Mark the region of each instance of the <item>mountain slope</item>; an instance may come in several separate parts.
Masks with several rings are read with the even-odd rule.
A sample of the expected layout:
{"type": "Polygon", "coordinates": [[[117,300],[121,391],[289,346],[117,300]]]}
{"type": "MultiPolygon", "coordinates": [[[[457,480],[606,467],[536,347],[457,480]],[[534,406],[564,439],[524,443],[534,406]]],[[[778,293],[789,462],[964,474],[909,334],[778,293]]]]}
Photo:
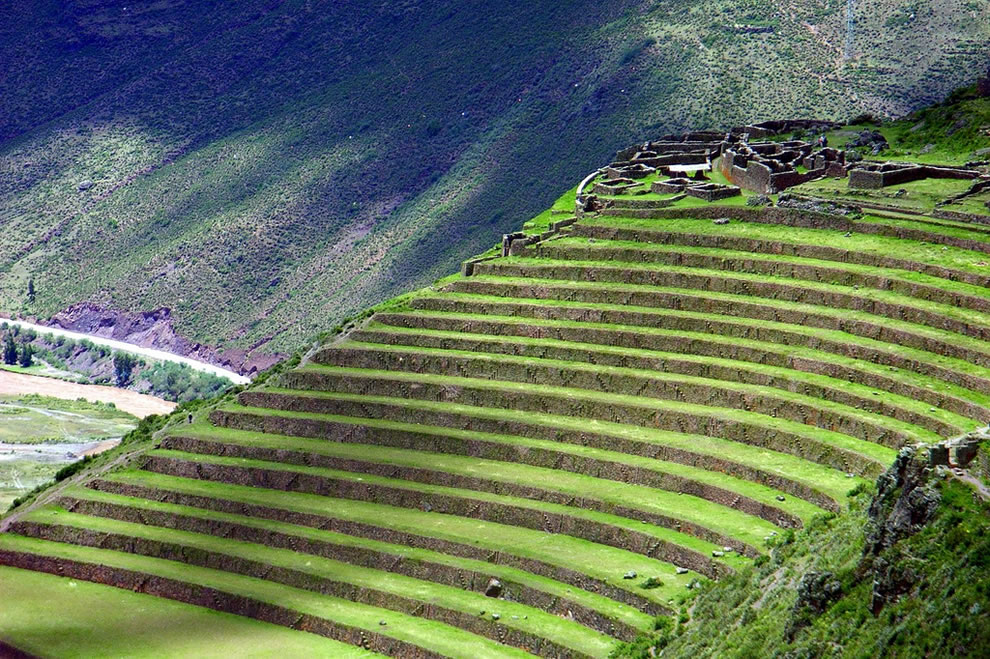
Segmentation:
{"type": "Polygon", "coordinates": [[[451,271],[459,259],[485,248],[563,192],[547,182],[577,180],[587,166],[646,134],[790,115],[844,117],[862,110],[899,114],[946,93],[986,67],[988,0],[913,3],[911,14],[897,1],[757,4],[740,0],[701,3],[587,2],[551,3],[320,3],[288,0],[219,9],[197,0],[153,2],[84,1],[4,7],[0,58],[15,63],[0,78],[6,92],[0,99],[0,311],[48,318],[80,301],[115,312],[167,309],[179,337],[220,347],[219,360],[259,365],[348,314],[451,271]],[[28,303],[26,289],[33,276],[38,295],[28,303]]]}

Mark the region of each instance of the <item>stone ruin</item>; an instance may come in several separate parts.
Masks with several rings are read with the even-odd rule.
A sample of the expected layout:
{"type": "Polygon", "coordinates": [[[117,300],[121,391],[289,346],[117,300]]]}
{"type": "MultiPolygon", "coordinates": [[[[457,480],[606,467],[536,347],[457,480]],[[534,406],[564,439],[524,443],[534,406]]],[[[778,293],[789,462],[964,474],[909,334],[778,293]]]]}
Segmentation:
{"type": "Polygon", "coordinates": [[[636,181],[658,171],[675,179],[653,185],[653,191],[661,193],[682,193],[710,201],[721,199],[739,194],[739,187],[766,194],[774,193],[822,176],[846,176],[845,152],[836,149],[820,148],[809,142],[798,140],[785,142],[751,141],[798,130],[821,132],[837,127],[836,123],[819,120],[781,120],[736,127],[727,132],[699,131],[678,135],[670,135],[622,150],[605,170],[607,180],[596,184],[594,194],[620,194],[636,186],[636,181]],[[733,185],[727,186],[712,182],[702,173],[711,169],[716,160],[720,171],[733,185]],[[684,176],[691,171],[696,172],[696,179],[688,179],[684,176]],[[798,167],[806,168],[807,172],[798,172],[798,167]]]}
{"type": "Polygon", "coordinates": [[[928,178],[953,179],[974,179],[979,178],[980,172],[976,170],[955,167],[922,165],[911,163],[887,162],[883,163],[858,163],[849,169],[849,187],[861,189],[881,189],[888,186],[897,185],[928,178]]]}

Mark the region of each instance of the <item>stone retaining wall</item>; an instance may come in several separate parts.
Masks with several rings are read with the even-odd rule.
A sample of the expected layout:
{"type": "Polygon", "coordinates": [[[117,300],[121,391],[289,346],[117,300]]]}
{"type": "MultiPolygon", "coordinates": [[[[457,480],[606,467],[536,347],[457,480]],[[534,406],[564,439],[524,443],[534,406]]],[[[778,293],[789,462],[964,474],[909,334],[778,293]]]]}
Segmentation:
{"type": "Polygon", "coordinates": [[[442,659],[442,655],[400,640],[326,619],[294,611],[280,606],[198,585],[115,567],[22,552],[0,549],[0,564],[102,584],[174,600],[219,611],[256,619],[261,621],[315,634],[387,655],[424,659],[442,659]]]}
{"type": "Polygon", "coordinates": [[[917,440],[915,434],[889,428],[878,418],[876,424],[855,414],[853,410],[839,411],[820,407],[809,401],[796,401],[776,396],[773,389],[764,392],[734,390],[719,382],[700,383],[683,380],[623,375],[597,375],[593,372],[503,364],[488,366],[495,380],[523,381],[535,385],[530,393],[486,388],[480,381],[477,386],[425,383],[307,371],[288,373],[286,385],[294,389],[341,392],[375,396],[393,396],[411,399],[433,400],[484,407],[496,407],[576,417],[590,417],[651,427],[657,414],[666,414],[648,400],[632,403],[602,402],[591,399],[579,400],[568,393],[549,393],[545,386],[567,387],[623,395],[746,411],[820,428],[896,448],[917,440]],[[521,372],[514,377],[511,372],[513,365],[521,372]]]}
{"type": "MultiPolygon", "coordinates": [[[[848,473],[856,473],[869,478],[881,474],[885,466],[860,454],[811,440],[807,436],[781,431],[767,425],[723,419],[707,415],[668,411],[655,417],[650,427],[687,434],[705,435],[748,444],[794,455],[848,473]]],[[[244,404],[277,409],[370,418],[389,419],[435,426],[445,426],[489,432],[529,436],[530,424],[524,422],[485,419],[477,416],[368,402],[358,402],[301,396],[287,397],[274,394],[253,394],[244,400],[244,404]]]]}
{"type": "MultiPolygon", "coordinates": [[[[810,335],[790,327],[762,327],[737,321],[730,316],[703,318],[660,312],[654,313],[634,310],[563,307],[507,303],[486,303],[485,307],[491,315],[508,315],[512,313],[543,320],[568,320],[588,323],[630,325],[693,333],[708,333],[725,338],[734,337],[773,344],[794,345],[912,371],[977,391],[990,389],[990,379],[945,367],[933,361],[921,361],[901,354],[893,348],[866,346],[810,335]]],[[[466,332],[535,338],[553,338],[558,340],[654,350],[658,349],[657,336],[633,330],[604,327],[561,327],[458,318],[454,326],[445,318],[392,314],[379,314],[379,321],[400,327],[466,332]]],[[[418,308],[457,313],[471,309],[460,300],[442,299],[421,300],[418,308]]],[[[888,342],[900,338],[878,328],[876,335],[869,337],[888,342]]],[[[982,407],[979,412],[981,420],[988,413],[982,407]]],[[[673,343],[671,337],[664,337],[665,345],[673,343]]],[[[800,361],[807,369],[812,360],[800,361]]]]}
{"type": "Polygon", "coordinates": [[[792,355],[781,346],[754,347],[716,336],[699,335],[662,337],[662,355],[655,358],[593,349],[593,344],[577,344],[573,346],[547,346],[513,341],[502,328],[491,341],[472,337],[441,337],[393,332],[382,329],[351,334],[351,339],[364,342],[503,354],[588,363],[597,365],[660,370],[778,387],[855,406],[859,404],[863,409],[927,428],[944,436],[962,433],[956,426],[900,408],[879,397],[861,399],[851,394],[801,382],[782,373],[771,376],[747,369],[743,363],[737,367],[711,365],[697,360],[676,358],[676,353],[745,362],[801,371],[859,384],[910,398],[986,423],[990,423],[990,410],[967,400],[887,376],[881,372],[818,358],[792,355]]]}
{"type": "Polygon", "coordinates": [[[124,496],[129,496],[226,513],[257,517],[400,545],[414,547],[515,568],[571,585],[638,608],[651,615],[670,614],[668,609],[632,590],[622,589],[577,571],[503,551],[446,540],[336,517],[328,510],[318,515],[226,499],[219,499],[114,481],[98,479],[88,484],[94,489],[124,496]]]}
{"type": "MultiPolygon", "coordinates": [[[[538,363],[507,362],[484,356],[413,354],[406,352],[390,352],[384,347],[380,350],[340,348],[323,357],[323,362],[339,366],[381,370],[447,374],[455,376],[518,381],[573,387],[620,394],[653,396],[650,382],[656,378],[638,377],[614,378],[606,373],[596,374],[585,369],[578,370],[557,365],[542,366],[538,363]]],[[[864,396],[850,393],[842,386],[828,386],[799,380],[786,373],[747,370],[744,364],[726,364],[664,358],[654,359],[638,359],[634,357],[623,362],[635,364],[631,368],[768,387],[829,401],[921,426],[947,437],[962,433],[966,429],[877,400],[875,396],[864,396]]],[[[580,359],[571,359],[594,364],[595,356],[583,351],[580,359]]]]}
{"type": "MultiPolygon", "coordinates": [[[[852,318],[847,319],[838,315],[778,307],[769,300],[755,298],[751,301],[718,299],[705,296],[702,291],[685,293],[661,291],[619,291],[602,288],[568,287],[564,281],[560,285],[539,283],[521,284],[472,280],[455,281],[449,288],[454,291],[512,298],[530,298],[612,305],[648,307],[711,314],[711,323],[723,321],[718,316],[741,316],[765,322],[783,323],[843,332],[889,344],[899,345],[954,358],[966,360],[984,367],[990,367],[990,348],[986,351],[960,345],[948,339],[938,338],[888,325],[879,317],[876,322],[852,318]]],[[[667,329],[683,329],[682,321],[671,314],[654,316],[667,329]]],[[[856,350],[869,350],[856,345],[856,350]]],[[[951,380],[958,384],[962,380],[951,380]]]]}
{"type": "MultiPolygon", "coordinates": [[[[369,548],[314,539],[242,524],[87,499],[65,497],[59,500],[60,505],[71,512],[128,522],[198,533],[285,549],[411,577],[484,594],[492,574],[409,557],[399,553],[390,553],[369,548]]],[[[569,615],[578,622],[595,630],[628,641],[637,636],[638,630],[625,623],[607,617],[576,602],[535,589],[499,575],[504,597],[562,616],[569,615]]]]}
{"type": "Polygon", "coordinates": [[[335,580],[312,573],[212,551],[207,551],[194,546],[115,533],[99,532],[72,526],[42,524],[20,521],[13,524],[12,531],[19,534],[51,541],[118,551],[253,577],[295,588],[443,623],[515,647],[526,646],[536,655],[558,659],[575,656],[574,651],[553,641],[501,624],[486,617],[466,613],[443,607],[435,603],[408,598],[389,592],[335,580]]]}
{"type": "Polygon", "coordinates": [[[568,535],[634,552],[694,570],[713,579],[729,571],[728,567],[685,547],[658,539],[651,535],[592,520],[573,517],[568,514],[540,512],[526,507],[449,494],[433,493],[399,487],[292,471],[212,464],[162,456],[150,456],[145,466],[149,471],[187,478],[356,500],[485,520],[491,522],[568,535]]]}

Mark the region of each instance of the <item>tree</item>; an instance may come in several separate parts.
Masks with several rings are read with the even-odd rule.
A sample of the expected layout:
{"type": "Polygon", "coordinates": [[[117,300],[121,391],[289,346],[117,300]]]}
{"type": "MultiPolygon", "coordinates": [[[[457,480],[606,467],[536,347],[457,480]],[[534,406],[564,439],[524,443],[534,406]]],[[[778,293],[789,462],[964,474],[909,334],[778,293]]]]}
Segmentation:
{"type": "Polygon", "coordinates": [[[35,289],[33,277],[29,279],[27,290],[27,294],[28,302],[33,304],[35,300],[35,289]]]}
{"type": "Polygon", "coordinates": [[[19,365],[25,368],[30,367],[33,361],[33,350],[30,344],[23,343],[17,359],[19,365]]]}
{"type": "Polygon", "coordinates": [[[136,359],[128,353],[114,352],[113,362],[115,375],[115,382],[118,387],[125,387],[130,381],[133,369],[136,363],[136,359]]]}
{"type": "Polygon", "coordinates": [[[10,365],[17,364],[18,354],[17,348],[12,335],[8,333],[5,338],[3,350],[3,360],[5,364],[10,365]]]}

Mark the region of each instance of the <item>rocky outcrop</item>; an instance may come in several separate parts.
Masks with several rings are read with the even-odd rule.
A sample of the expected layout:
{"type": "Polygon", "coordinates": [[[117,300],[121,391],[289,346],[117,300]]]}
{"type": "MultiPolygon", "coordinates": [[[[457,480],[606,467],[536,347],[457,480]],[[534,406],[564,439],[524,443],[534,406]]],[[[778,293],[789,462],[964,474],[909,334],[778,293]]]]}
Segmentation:
{"type": "Polygon", "coordinates": [[[893,560],[885,552],[902,540],[918,532],[935,517],[942,496],[929,480],[933,472],[928,465],[927,451],[906,447],[900,451],[894,463],[878,480],[878,492],[868,511],[869,518],[863,564],[866,568],[866,578],[872,577],[873,586],[871,609],[875,615],[888,603],[909,592],[921,577],[909,562],[893,560]]]}

